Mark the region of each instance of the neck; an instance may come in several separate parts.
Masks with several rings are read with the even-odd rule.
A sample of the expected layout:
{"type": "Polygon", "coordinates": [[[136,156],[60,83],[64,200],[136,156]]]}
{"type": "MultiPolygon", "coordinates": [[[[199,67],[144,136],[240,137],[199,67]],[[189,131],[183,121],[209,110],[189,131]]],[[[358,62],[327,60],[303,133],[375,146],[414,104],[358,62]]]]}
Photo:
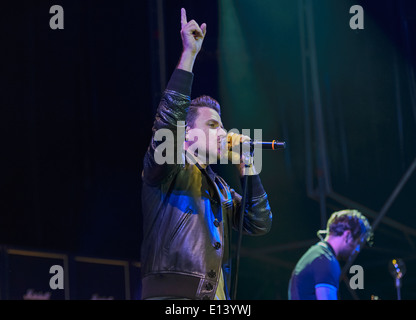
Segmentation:
{"type": "Polygon", "coordinates": [[[330,236],[326,236],[324,240],[325,241],[329,244],[330,244],[335,253],[335,255],[338,259],[339,250],[339,246],[338,239],[330,236]]]}

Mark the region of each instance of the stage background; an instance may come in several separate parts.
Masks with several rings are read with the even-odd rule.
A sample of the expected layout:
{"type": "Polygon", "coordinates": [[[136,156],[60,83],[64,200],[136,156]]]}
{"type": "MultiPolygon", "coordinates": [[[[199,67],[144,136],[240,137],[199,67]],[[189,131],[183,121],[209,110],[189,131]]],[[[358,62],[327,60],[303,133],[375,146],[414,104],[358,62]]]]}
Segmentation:
{"type": "MultiPolygon", "coordinates": [[[[416,177],[413,167],[416,155],[416,90],[415,75],[416,39],[416,6],[413,0],[317,1],[262,0],[182,1],[178,0],[118,1],[26,1],[2,3],[0,30],[1,41],[0,112],[1,154],[0,244],[30,250],[139,263],[142,236],[141,181],[142,158],[146,150],[159,97],[180,56],[180,7],[186,7],[189,18],[208,25],[207,37],[196,63],[193,97],[206,93],[221,101],[223,124],[229,129],[261,129],[264,140],[281,139],[288,144],[284,151],[263,153],[262,181],[269,197],[274,216],[272,231],[264,237],[244,238],[240,266],[238,299],[287,299],[287,287],[291,270],[304,251],[317,240],[316,232],[333,211],[349,207],[360,209],[373,223],[381,213],[385,214],[376,228],[374,247],[364,249],[353,263],[363,265],[365,273],[365,290],[349,291],[345,281],[341,283],[341,298],[369,300],[374,294],[385,300],[397,298],[394,282],[386,267],[392,258],[403,258],[408,270],[403,280],[402,299],[416,299],[415,235],[416,177]],[[351,30],[349,8],[355,4],[363,5],[365,15],[365,30],[351,30]],[[53,30],[49,27],[50,7],[57,4],[64,8],[64,30],[53,30]]],[[[232,167],[215,168],[238,190],[239,182],[232,167]]]]}

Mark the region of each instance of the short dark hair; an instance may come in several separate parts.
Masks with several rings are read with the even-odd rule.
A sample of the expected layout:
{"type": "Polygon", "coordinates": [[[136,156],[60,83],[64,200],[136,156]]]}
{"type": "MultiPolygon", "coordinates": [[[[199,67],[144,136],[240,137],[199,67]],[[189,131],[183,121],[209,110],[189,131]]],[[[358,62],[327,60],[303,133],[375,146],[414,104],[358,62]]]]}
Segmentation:
{"type": "Polygon", "coordinates": [[[339,236],[343,234],[346,230],[350,230],[352,235],[355,240],[359,239],[363,236],[365,236],[364,240],[368,242],[371,241],[373,235],[372,233],[372,229],[366,217],[356,210],[350,209],[344,209],[346,210],[337,211],[332,214],[327,223],[327,232],[331,235],[339,236]]]}
{"type": "Polygon", "coordinates": [[[193,128],[194,126],[195,121],[198,115],[198,108],[203,107],[207,107],[213,109],[218,112],[218,113],[221,117],[221,111],[219,103],[213,98],[209,96],[205,95],[203,95],[199,97],[192,100],[190,105],[189,108],[186,119],[186,124],[193,128]]]}

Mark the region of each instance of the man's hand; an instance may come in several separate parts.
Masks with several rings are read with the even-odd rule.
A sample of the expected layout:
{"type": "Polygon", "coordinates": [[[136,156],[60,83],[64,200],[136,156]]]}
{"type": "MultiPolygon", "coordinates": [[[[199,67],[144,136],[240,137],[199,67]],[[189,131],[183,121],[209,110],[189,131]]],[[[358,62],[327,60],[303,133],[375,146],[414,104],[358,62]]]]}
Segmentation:
{"type": "Polygon", "coordinates": [[[236,165],[239,171],[240,176],[249,175],[257,175],[255,168],[252,163],[252,157],[246,158],[242,151],[244,151],[243,147],[240,143],[251,141],[250,137],[244,135],[238,134],[231,132],[229,132],[227,136],[229,150],[228,157],[231,162],[236,165]],[[239,146],[239,152],[231,151],[237,146],[239,146]]]}
{"type": "Polygon", "coordinates": [[[200,27],[195,20],[187,21],[186,9],[182,8],[181,11],[181,34],[183,49],[182,55],[177,68],[192,72],[194,62],[197,55],[201,49],[203,41],[205,37],[206,31],[206,25],[204,22],[200,27]]]}
{"type": "Polygon", "coordinates": [[[192,54],[197,55],[201,49],[202,45],[206,32],[206,25],[204,22],[200,27],[194,19],[189,22],[187,20],[186,10],[183,7],[181,10],[181,35],[183,47],[183,50],[192,54]]]}

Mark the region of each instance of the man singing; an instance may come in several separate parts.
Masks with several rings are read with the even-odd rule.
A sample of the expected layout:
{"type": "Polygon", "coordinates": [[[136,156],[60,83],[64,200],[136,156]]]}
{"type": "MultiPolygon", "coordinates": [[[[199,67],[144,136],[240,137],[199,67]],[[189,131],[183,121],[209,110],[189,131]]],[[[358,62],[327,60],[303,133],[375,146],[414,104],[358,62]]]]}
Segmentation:
{"type": "MultiPolygon", "coordinates": [[[[230,247],[231,228],[238,229],[241,198],[226,182],[211,169],[208,159],[214,156],[219,160],[224,154],[221,142],[228,141],[228,149],[250,138],[237,134],[229,134],[224,130],[220,115],[220,107],[217,101],[205,95],[191,101],[191,89],[194,76],[192,72],[195,59],[200,50],[206,34],[206,23],[199,25],[194,20],[187,22],[186,10],[181,9],[181,34],[183,49],[179,62],[170,79],[161,99],[154,122],[152,139],[144,158],[142,197],[144,234],[141,253],[142,273],[142,299],[230,299],[231,266],[230,247]],[[175,151],[182,146],[176,136],[181,124],[185,122],[184,162],[177,158],[174,164],[157,162],[158,146],[163,142],[154,138],[157,131],[163,129],[169,129],[175,138],[173,142],[175,151]]],[[[264,235],[271,229],[272,215],[267,196],[255,168],[241,159],[240,154],[226,149],[225,155],[230,160],[238,157],[237,168],[241,178],[247,173],[247,199],[243,222],[243,234],[248,235],[264,235]]]]}

